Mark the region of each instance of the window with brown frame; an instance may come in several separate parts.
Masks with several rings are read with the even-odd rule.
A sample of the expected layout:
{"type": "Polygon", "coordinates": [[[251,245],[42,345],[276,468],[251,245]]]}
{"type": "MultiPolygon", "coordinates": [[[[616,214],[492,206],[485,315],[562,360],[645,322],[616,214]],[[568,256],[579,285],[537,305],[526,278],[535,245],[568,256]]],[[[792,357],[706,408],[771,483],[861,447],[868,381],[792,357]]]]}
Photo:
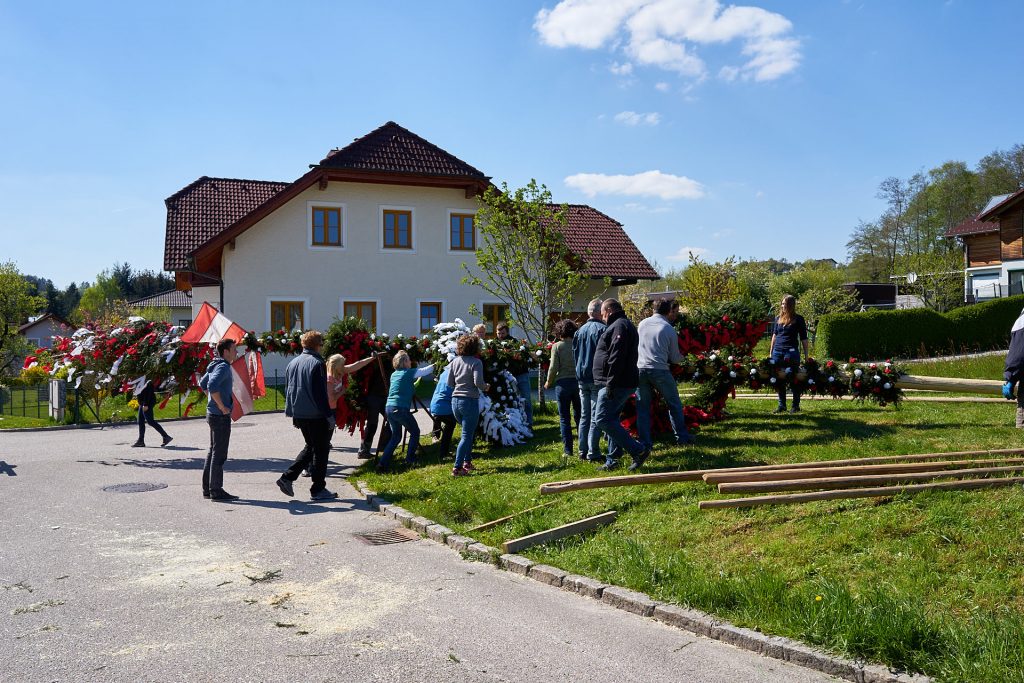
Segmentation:
{"type": "Polygon", "coordinates": [[[496,328],[499,323],[507,321],[509,310],[509,306],[502,304],[483,304],[483,321],[487,328],[489,337],[496,334],[496,328]]]}
{"type": "Polygon", "coordinates": [[[430,333],[435,326],[441,322],[442,318],[442,303],[438,302],[420,302],[419,307],[420,333],[430,333]]]}
{"type": "Polygon", "coordinates": [[[407,210],[398,210],[384,209],[383,214],[383,244],[385,248],[393,249],[412,249],[412,212],[407,210]]]}
{"type": "Polygon", "coordinates": [[[311,222],[311,245],[316,246],[342,247],[342,216],[340,207],[313,207],[311,222]]]}
{"type": "Polygon", "coordinates": [[[284,329],[287,330],[304,330],[304,303],[300,301],[271,301],[271,329],[276,330],[284,329]]]}
{"type": "Polygon", "coordinates": [[[471,214],[451,214],[450,221],[450,246],[451,250],[475,250],[475,227],[474,216],[471,214]]]}
{"type": "Polygon", "coordinates": [[[366,322],[369,328],[374,331],[376,330],[376,317],[377,313],[376,302],[356,301],[345,301],[343,305],[344,317],[354,317],[359,318],[366,322]]]}

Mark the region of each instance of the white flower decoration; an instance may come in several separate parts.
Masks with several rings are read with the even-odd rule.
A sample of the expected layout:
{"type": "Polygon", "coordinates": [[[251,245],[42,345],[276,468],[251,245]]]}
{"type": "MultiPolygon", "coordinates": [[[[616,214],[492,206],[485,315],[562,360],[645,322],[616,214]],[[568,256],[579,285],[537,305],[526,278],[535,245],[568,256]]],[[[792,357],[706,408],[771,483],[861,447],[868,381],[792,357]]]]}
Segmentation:
{"type": "Polygon", "coordinates": [[[887,382],[883,385],[883,389],[887,390],[891,389],[892,386],[891,383],[887,382]]]}
{"type": "Polygon", "coordinates": [[[856,377],[860,378],[863,374],[862,370],[860,369],[856,369],[854,372],[855,377],[856,377]]]}

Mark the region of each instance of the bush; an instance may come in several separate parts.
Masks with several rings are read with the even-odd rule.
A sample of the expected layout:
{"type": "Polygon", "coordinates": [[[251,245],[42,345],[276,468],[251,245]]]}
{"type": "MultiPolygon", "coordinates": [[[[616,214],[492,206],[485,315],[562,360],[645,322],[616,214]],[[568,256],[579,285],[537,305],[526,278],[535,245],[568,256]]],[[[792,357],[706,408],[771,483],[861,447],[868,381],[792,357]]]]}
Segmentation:
{"type": "Polygon", "coordinates": [[[842,313],[823,316],[818,325],[815,346],[816,353],[821,357],[842,359],[853,356],[869,359],[926,357],[937,355],[1007,348],[1011,327],[1024,305],[1024,296],[1016,296],[957,309],[947,314],[941,314],[929,309],[919,309],[888,311],[874,310],[861,313],[842,313]]]}

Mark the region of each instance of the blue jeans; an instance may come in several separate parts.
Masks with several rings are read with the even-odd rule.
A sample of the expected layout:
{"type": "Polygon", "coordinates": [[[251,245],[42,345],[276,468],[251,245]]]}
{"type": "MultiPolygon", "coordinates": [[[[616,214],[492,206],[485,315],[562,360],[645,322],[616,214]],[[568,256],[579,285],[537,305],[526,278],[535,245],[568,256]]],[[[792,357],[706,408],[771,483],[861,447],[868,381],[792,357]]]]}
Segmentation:
{"type": "Polygon", "coordinates": [[[573,435],[573,423],[578,427],[580,422],[581,403],[578,382],[573,378],[564,378],[556,381],[555,392],[560,422],[560,428],[563,444],[563,452],[568,456],[572,455],[574,442],[573,435]],[[573,412],[576,416],[573,421],[573,412]]]}
{"type": "Polygon", "coordinates": [[[403,426],[408,432],[409,438],[406,461],[410,463],[414,461],[419,442],[420,432],[418,424],[410,409],[403,407],[388,406],[385,411],[392,435],[385,448],[379,464],[382,468],[388,466],[395,451],[401,442],[403,426]]]}
{"type": "Polygon", "coordinates": [[[635,388],[619,388],[605,387],[600,389],[594,418],[598,425],[608,436],[610,441],[606,464],[610,465],[614,464],[620,451],[624,450],[632,456],[637,456],[645,450],[645,445],[634,439],[630,435],[621,424],[620,417],[622,409],[627,401],[635,392],[635,388]]]}
{"type": "Polygon", "coordinates": [[[649,447],[653,444],[651,433],[651,408],[653,401],[653,390],[657,391],[667,404],[671,423],[678,445],[691,441],[685,422],[681,400],[678,393],[677,385],[670,370],[640,368],[639,373],[639,381],[637,407],[638,420],[637,425],[639,440],[649,447]]]}
{"type": "MultiPolygon", "coordinates": [[[[776,349],[772,351],[771,360],[774,363],[784,363],[792,365],[798,365],[800,361],[800,354],[798,349],[776,349]]],[[[779,408],[786,409],[786,389],[782,385],[777,391],[779,408]]],[[[800,402],[800,392],[794,389],[792,404],[794,408],[799,408],[800,402]]]]}
{"type": "Polygon", "coordinates": [[[532,428],[533,424],[532,390],[531,383],[531,373],[525,373],[516,377],[516,381],[519,394],[525,401],[524,409],[525,407],[527,426],[532,428]]]}
{"type": "Polygon", "coordinates": [[[461,468],[471,457],[472,448],[479,417],[479,398],[453,397],[452,402],[453,412],[462,429],[460,440],[456,448],[456,453],[454,465],[455,469],[461,468]]]}
{"type": "Polygon", "coordinates": [[[579,427],[579,450],[582,457],[590,457],[597,458],[600,453],[600,438],[601,432],[593,417],[600,387],[591,383],[582,383],[580,389],[581,405],[579,427]]]}

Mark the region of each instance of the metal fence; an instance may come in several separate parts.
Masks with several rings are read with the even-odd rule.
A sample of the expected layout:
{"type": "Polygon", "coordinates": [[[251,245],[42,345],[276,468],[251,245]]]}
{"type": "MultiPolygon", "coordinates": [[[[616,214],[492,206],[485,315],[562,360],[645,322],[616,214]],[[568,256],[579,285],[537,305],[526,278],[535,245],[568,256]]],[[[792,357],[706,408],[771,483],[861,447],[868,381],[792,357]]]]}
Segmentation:
{"type": "Polygon", "coordinates": [[[49,393],[48,384],[38,386],[22,387],[0,387],[0,416],[43,418],[48,417],[49,393]]]}

